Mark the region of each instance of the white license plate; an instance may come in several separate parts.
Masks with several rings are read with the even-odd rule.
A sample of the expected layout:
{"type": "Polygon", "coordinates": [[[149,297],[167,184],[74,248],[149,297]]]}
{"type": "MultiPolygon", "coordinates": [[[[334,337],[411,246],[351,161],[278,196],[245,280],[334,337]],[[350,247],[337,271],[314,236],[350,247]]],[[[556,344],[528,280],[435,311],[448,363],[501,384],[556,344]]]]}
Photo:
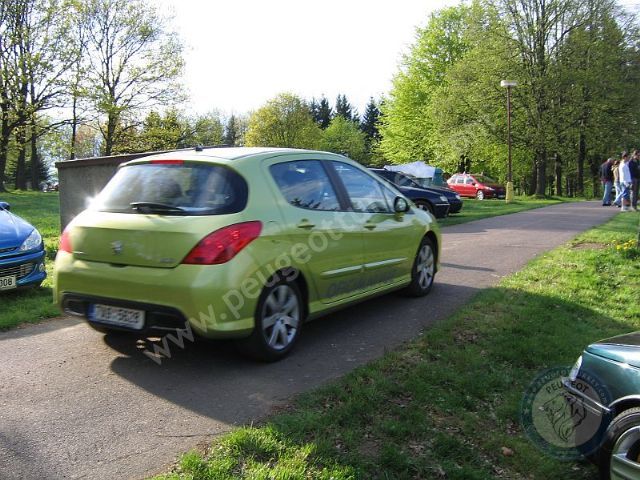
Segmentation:
{"type": "Polygon", "coordinates": [[[145,312],[141,310],[130,309],[98,304],[93,304],[89,310],[89,320],[104,323],[140,330],[144,327],[145,312]]]}
{"type": "Polygon", "coordinates": [[[0,290],[9,290],[17,288],[16,280],[16,276],[7,276],[5,277],[0,277],[0,290]]]}

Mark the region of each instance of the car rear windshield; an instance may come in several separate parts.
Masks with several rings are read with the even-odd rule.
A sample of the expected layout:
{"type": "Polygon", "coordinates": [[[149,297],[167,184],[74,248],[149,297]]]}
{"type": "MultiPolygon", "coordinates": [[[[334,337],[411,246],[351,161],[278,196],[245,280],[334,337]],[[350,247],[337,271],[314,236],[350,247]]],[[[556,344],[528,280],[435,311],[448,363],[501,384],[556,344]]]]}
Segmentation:
{"type": "Polygon", "coordinates": [[[248,189],[246,181],[237,173],[223,166],[176,162],[174,163],[161,163],[135,164],[121,168],[94,201],[91,208],[95,210],[124,213],[149,213],[171,215],[208,215],[236,213],[244,209],[247,203],[248,189]]]}

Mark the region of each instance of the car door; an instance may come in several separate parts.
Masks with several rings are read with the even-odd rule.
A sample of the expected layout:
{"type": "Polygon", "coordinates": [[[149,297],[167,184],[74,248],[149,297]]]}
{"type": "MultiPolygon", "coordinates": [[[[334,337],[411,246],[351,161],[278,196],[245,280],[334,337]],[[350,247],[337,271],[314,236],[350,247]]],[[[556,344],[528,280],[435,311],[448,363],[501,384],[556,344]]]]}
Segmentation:
{"type": "Polygon", "coordinates": [[[466,176],[464,181],[466,182],[464,183],[465,189],[465,195],[472,197],[475,197],[476,193],[476,183],[472,176],[466,176]]]}
{"type": "Polygon", "coordinates": [[[422,235],[419,225],[413,221],[416,215],[412,212],[397,215],[393,210],[393,200],[398,194],[380,180],[357,167],[344,162],[332,161],[330,163],[340,180],[349,198],[355,223],[361,224],[364,244],[363,256],[364,266],[364,280],[369,291],[400,282],[407,279],[422,235]]]}
{"type": "Polygon", "coordinates": [[[273,178],[280,197],[279,205],[285,221],[284,227],[293,244],[292,249],[302,253],[296,254],[300,265],[320,301],[324,303],[333,303],[360,293],[366,286],[362,281],[363,263],[363,252],[362,225],[354,222],[347,201],[336,188],[327,172],[324,161],[306,158],[298,158],[294,160],[276,162],[269,166],[269,175],[273,178]]]}

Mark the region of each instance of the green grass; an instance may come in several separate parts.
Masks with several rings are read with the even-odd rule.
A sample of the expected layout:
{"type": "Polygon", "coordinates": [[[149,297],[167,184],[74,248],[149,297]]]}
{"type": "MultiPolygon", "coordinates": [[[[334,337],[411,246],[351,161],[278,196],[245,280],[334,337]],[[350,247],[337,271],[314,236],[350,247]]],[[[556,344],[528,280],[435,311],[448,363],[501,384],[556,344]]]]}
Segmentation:
{"type": "Polygon", "coordinates": [[[53,304],[51,286],[51,276],[53,269],[53,262],[57,249],[60,230],[58,193],[20,192],[0,193],[0,200],[10,203],[12,212],[28,221],[38,229],[43,237],[47,254],[47,269],[48,277],[40,288],[7,292],[0,294],[0,330],[10,328],[21,323],[31,323],[59,315],[59,310],[53,304]]]}
{"type": "Polygon", "coordinates": [[[412,479],[416,478],[479,479],[501,478],[518,479],[594,479],[596,474],[594,467],[585,462],[562,462],[546,456],[524,437],[519,421],[519,406],[525,388],[540,370],[556,365],[571,365],[586,345],[601,338],[640,328],[640,254],[634,242],[639,217],[635,214],[620,214],[608,223],[583,234],[569,244],[539,257],[518,273],[504,279],[498,287],[482,291],[458,313],[423,334],[419,339],[319,390],[300,396],[288,410],[269,419],[263,426],[239,428],[219,438],[205,453],[190,452],[182,457],[172,472],[157,479],[412,479]],[[514,455],[504,456],[501,447],[510,448],[514,455]]]}
{"type": "Polygon", "coordinates": [[[570,201],[576,201],[576,199],[572,199],[557,197],[553,197],[546,199],[539,199],[532,197],[519,196],[508,204],[503,200],[498,200],[490,199],[479,201],[481,200],[463,198],[463,207],[460,213],[454,214],[446,218],[438,220],[438,223],[443,226],[454,225],[490,217],[509,214],[532,209],[548,206],[559,203],[570,201]]]}

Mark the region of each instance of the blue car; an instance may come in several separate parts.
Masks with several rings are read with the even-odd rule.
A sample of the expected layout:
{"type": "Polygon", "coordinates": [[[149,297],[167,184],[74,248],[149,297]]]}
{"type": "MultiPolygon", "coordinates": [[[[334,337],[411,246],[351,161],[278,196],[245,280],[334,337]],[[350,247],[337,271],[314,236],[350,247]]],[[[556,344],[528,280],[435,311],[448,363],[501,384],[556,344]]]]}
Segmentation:
{"type": "Polygon", "coordinates": [[[42,238],[38,230],[21,218],[11,213],[9,204],[0,200],[0,293],[23,287],[40,285],[46,277],[45,264],[45,252],[42,238]]]}

